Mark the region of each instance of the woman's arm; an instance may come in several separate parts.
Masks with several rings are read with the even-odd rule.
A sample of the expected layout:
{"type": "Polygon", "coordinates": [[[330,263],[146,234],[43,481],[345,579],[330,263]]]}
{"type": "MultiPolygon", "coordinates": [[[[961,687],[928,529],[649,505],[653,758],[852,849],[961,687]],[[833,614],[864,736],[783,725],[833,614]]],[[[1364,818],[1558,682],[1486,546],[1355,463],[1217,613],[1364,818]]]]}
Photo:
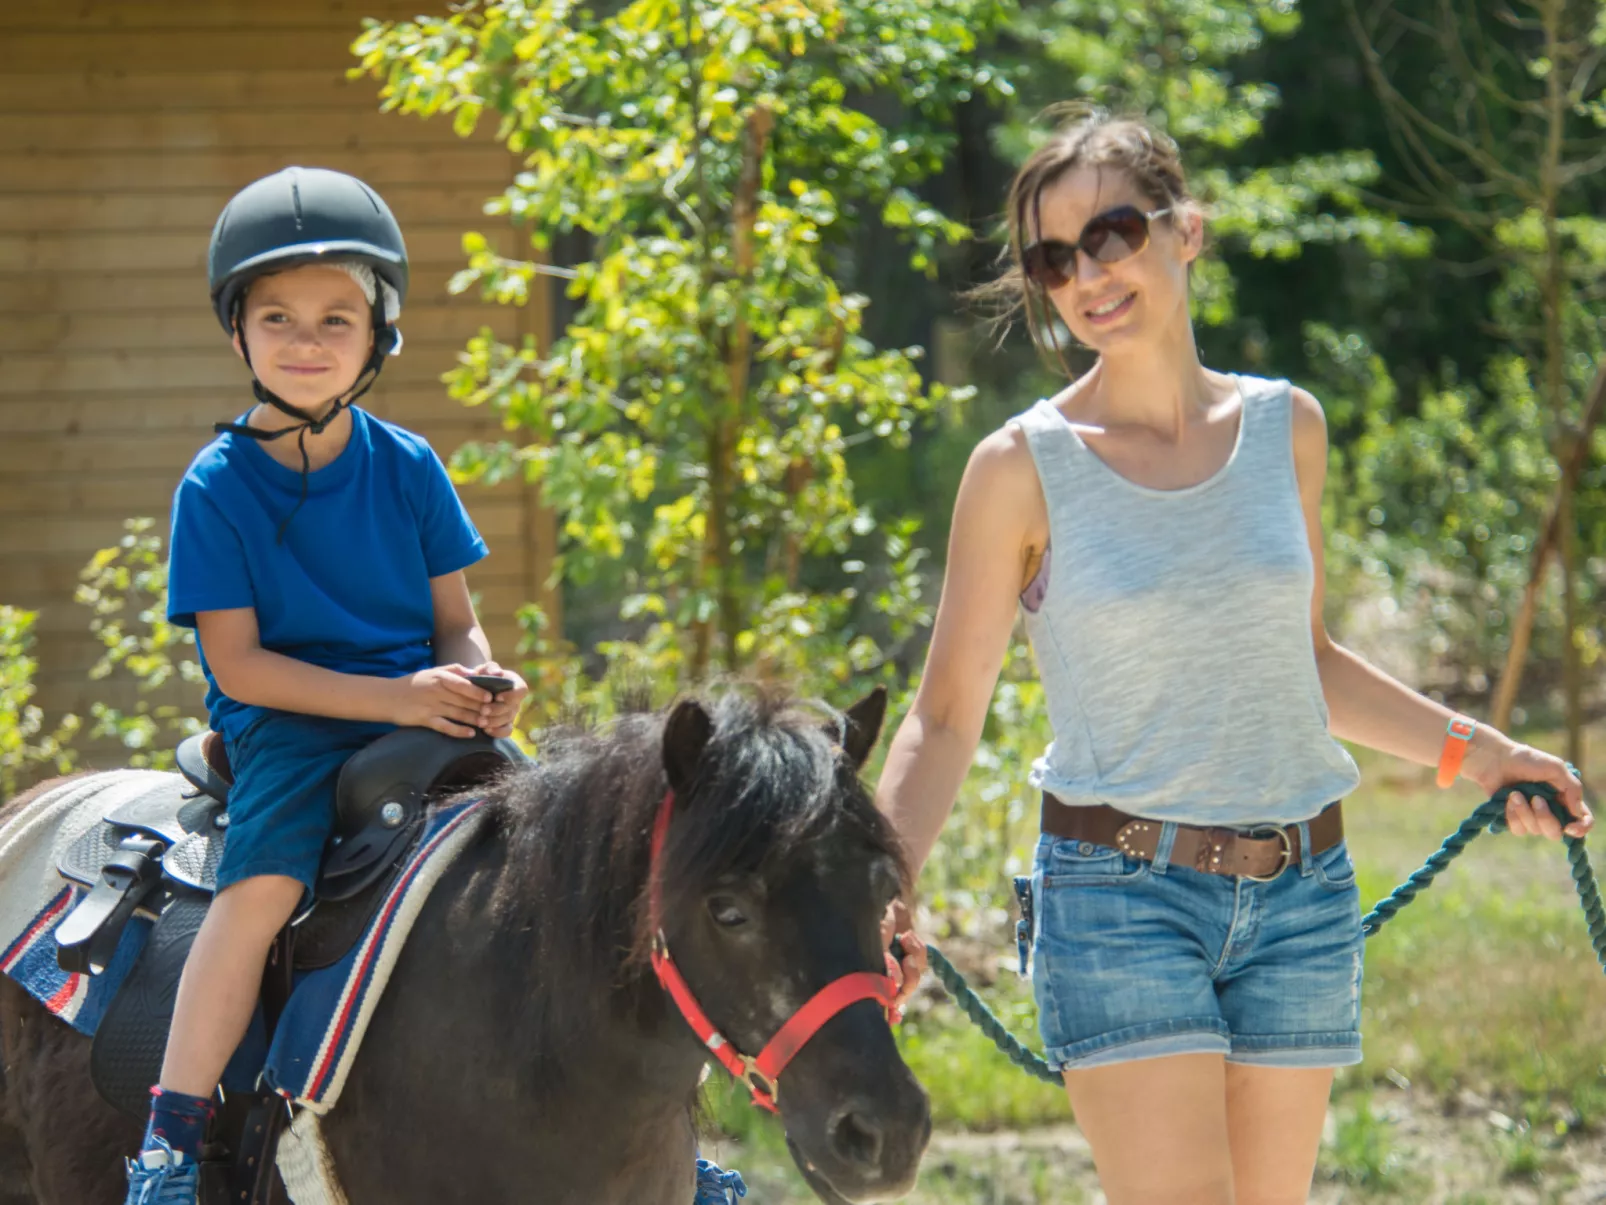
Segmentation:
{"type": "MultiPolygon", "coordinates": [[[[1324,623],[1324,536],[1320,514],[1329,451],[1325,419],[1318,401],[1304,390],[1294,389],[1293,448],[1302,506],[1316,575],[1310,614],[1314,652],[1333,734],[1339,737],[1426,766],[1438,765],[1448,723],[1455,713],[1415,692],[1330,639],[1324,623]]],[[[1565,831],[1581,837],[1592,823],[1579,782],[1559,759],[1515,742],[1493,728],[1479,724],[1464,762],[1461,775],[1491,794],[1501,786],[1516,781],[1539,781],[1554,786],[1576,820],[1565,831]]],[[[1543,801],[1513,796],[1507,812],[1512,832],[1559,837],[1562,831],[1543,801]]]]}
{"type": "Polygon", "coordinates": [[[929,651],[913,704],[892,740],[876,792],[877,804],[902,838],[912,873],[918,875],[952,809],[976,749],[1013,628],[1026,560],[1029,521],[1043,506],[1034,467],[1023,436],[1008,427],[988,437],[974,450],[960,485],[954,511],[945,576],[929,651]]]}

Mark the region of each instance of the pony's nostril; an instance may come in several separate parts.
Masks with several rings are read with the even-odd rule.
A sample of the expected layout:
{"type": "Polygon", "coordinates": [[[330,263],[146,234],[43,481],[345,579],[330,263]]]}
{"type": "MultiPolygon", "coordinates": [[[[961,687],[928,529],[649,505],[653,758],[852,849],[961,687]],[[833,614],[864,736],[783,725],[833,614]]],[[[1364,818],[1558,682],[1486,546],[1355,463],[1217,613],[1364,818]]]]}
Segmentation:
{"type": "Polygon", "coordinates": [[[831,1127],[831,1143],[834,1151],[845,1163],[862,1168],[878,1168],[883,1144],[883,1136],[880,1126],[863,1114],[850,1109],[842,1113],[831,1127]]]}

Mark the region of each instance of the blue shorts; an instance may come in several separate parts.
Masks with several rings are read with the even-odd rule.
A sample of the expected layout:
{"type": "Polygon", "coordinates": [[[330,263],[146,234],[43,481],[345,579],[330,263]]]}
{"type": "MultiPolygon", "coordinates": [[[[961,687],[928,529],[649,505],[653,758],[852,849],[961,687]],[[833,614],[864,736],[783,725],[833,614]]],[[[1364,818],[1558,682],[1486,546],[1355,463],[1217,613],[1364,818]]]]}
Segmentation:
{"type": "Polygon", "coordinates": [[[1167,863],[1176,825],[1166,824],[1153,864],[1126,855],[1114,848],[1044,835],[1038,843],[1031,882],[1035,915],[1033,982],[1047,1061],[1057,1070],[1081,1069],[1146,1058],[1192,1053],[1218,1053],[1235,1063],[1294,1068],[1335,1067],[1359,1062],[1363,939],[1354,867],[1344,842],[1289,867],[1270,883],[1210,874],[1167,863]]]}
{"type": "Polygon", "coordinates": [[[395,728],[392,724],[341,720],[266,709],[242,729],[226,748],[235,780],[229,795],[229,822],[217,875],[218,890],[253,876],[278,875],[297,879],[311,894],[335,820],[335,792],[340,769],[354,753],[395,728]]]}

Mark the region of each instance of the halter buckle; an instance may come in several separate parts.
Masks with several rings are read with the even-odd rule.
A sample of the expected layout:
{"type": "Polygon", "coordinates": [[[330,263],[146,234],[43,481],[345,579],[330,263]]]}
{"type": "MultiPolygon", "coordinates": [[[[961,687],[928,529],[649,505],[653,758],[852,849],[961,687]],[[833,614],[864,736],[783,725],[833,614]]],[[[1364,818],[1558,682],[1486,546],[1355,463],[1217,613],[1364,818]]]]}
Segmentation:
{"type": "Polygon", "coordinates": [[[745,1055],[737,1054],[742,1066],[742,1075],[756,1104],[772,1111],[777,1111],[779,1089],[777,1080],[767,1075],[758,1067],[756,1058],[745,1055]]]}

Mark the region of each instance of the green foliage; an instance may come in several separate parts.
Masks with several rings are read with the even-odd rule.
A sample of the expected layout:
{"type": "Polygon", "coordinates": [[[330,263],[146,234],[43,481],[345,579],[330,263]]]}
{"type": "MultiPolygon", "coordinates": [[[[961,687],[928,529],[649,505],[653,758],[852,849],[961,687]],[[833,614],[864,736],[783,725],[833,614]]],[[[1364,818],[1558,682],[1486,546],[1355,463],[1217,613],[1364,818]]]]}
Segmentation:
{"type": "MultiPolygon", "coordinates": [[[[1401,167],[1386,188],[1396,202],[1455,230],[1471,261],[1458,266],[1460,277],[1485,279],[1481,340],[1446,349],[1445,360],[1406,407],[1420,406],[1422,422],[1406,433],[1418,452],[1415,477],[1397,477],[1423,506],[1406,497],[1389,538],[1414,551],[1494,541],[1535,540],[1564,459],[1569,459],[1583,402],[1606,349],[1599,303],[1606,280],[1606,224],[1600,220],[1599,166],[1606,158],[1599,108],[1606,84],[1599,34],[1600,0],[1567,0],[1527,6],[1522,19],[1486,7],[1444,5],[1416,14],[1346,1],[1345,10],[1384,113],[1401,167]],[[1474,458],[1467,441],[1511,440],[1510,456],[1475,455],[1513,509],[1502,523],[1479,498],[1433,509],[1441,489],[1425,475],[1446,468],[1462,494],[1470,488],[1457,466],[1474,458]]],[[[1568,517],[1557,559],[1573,572],[1550,585],[1538,629],[1548,663],[1564,660],[1583,677],[1600,658],[1603,573],[1602,462],[1597,458],[1571,493],[1575,513],[1568,517]]],[[[1505,575],[1492,565],[1479,586],[1493,606],[1495,644],[1504,647],[1513,595],[1505,575]]],[[[1582,698],[1569,694],[1570,755],[1581,761],[1582,698]]],[[[1463,567],[1478,567],[1479,556],[1444,550],[1463,567]]]]}
{"type": "MultiPolygon", "coordinates": [[[[1528,580],[1538,517],[1545,513],[1560,474],[1551,449],[1553,428],[1529,361],[1510,353],[1493,358],[1484,382],[1454,380],[1407,400],[1399,397],[1387,367],[1358,332],[1341,333],[1314,322],[1306,327],[1314,384],[1330,413],[1356,433],[1333,450],[1327,513],[1330,572],[1341,585],[1334,598],[1347,605],[1381,593],[1388,614],[1415,615],[1413,658],[1425,681],[1470,696],[1490,689],[1509,647],[1514,615],[1528,580]]],[[[1600,603],[1606,578],[1586,572],[1579,577],[1581,623],[1577,636],[1582,664],[1591,672],[1600,664],[1606,624],[1600,603]]],[[[1586,558],[1606,552],[1606,501],[1598,487],[1604,474],[1598,462],[1577,494],[1576,514],[1586,558]]],[[[1561,658],[1562,606],[1554,580],[1544,593],[1534,652],[1541,661],[1554,665],[1561,658]]],[[[1590,356],[1575,361],[1577,378],[1594,371],[1590,356]]],[[[1596,443],[1606,450],[1606,435],[1597,432],[1596,443]]],[[[1336,628],[1345,626],[1340,605],[1336,628]]]]}
{"type": "MultiPolygon", "coordinates": [[[[162,541],[151,518],[136,518],[125,522],[125,534],[116,546],[98,551],[83,571],[75,599],[92,610],[91,629],[105,650],[89,674],[97,682],[119,672],[133,676],[142,692],[153,693],[175,681],[198,687],[205,682],[198,662],[189,654],[195,644],[193,631],[167,622],[167,566],[162,541]]],[[[177,741],[205,727],[203,722],[176,705],[141,699],[129,714],[97,702],[91,706],[91,737],[116,737],[130,752],[129,765],[162,769],[171,767],[177,741]]]]}
{"type": "MultiPolygon", "coordinates": [[[[871,440],[899,447],[949,391],[921,380],[918,348],[878,350],[861,333],[867,298],[843,289],[835,275],[854,225],[871,212],[906,240],[911,263],[924,272],[967,231],[918,199],[912,188],[939,168],[953,139],[943,124],[958,101],[1003,87],[977,56],[977,39],[998,17],[989,0],[906,0],[818,4],[639,0],[605,17],[562,4],[495,1],[440,19],[370,26],[356,46],[364,68],[384,80],[387,106],[423,116],[448,112],[464,133],[488,115],[525,170],[487,209],[523,223],[537,252],[565,232],[583,231],[594,251],[567,286],[577,314],[550,349],[502,344],[487,332],[471,341],[447,384],[464,404],[493,406],[511,438],[458,450],[453,467],[462,481],[524,476],[561,515],[563,580],[614,591],[627,635],[598,647],[602,661],[657,683],[702,679],[715,667],[790,674],[812,687],[893,676],[889,656],[927,622],[913,525],[875,514],[859,499],[847,466],[849,448],[871,440]],[[901,119],[884,125],[857,104],[871,90],[893,101],[901,119]]],[[[483,234],[464,236],[469,265],[452,283],[502,303],[526,303],[542,265],[498,254],[483,234]]],[[[574,651],[549,641],[530,613],[532,672],[573,694],[588,690],[567,664],[574,651]]]]}
{"type": "Polygon", "coordinates": [[[69,772],[75,759],[69,744],[79,724],[75,716],[64,717],[54,730],[44,736],[44,712],[31,702],[36,690],[34,679],[38,663],[30,653],[37,613],[0,604],[0,803],[11,796],[41,767],[53,768],[58,775],[69,772]]]}
{"type": "MultiPolygon", "coordinates": [[[[1069,1105],[1064,1089],[1027,1077],[945,999],[907,1018],[897,1035],[901,1053],[932,1099],[933,1122],[937,1127],[982,1130],[1029,1127],[1071,1120],[1069,1105]]],[[[1036,1011],[1029,985],[1009,971],[987,992],[989,1005],[1012,1031],[1024,1035],[1035,1045],[1036,1011]]]]}

